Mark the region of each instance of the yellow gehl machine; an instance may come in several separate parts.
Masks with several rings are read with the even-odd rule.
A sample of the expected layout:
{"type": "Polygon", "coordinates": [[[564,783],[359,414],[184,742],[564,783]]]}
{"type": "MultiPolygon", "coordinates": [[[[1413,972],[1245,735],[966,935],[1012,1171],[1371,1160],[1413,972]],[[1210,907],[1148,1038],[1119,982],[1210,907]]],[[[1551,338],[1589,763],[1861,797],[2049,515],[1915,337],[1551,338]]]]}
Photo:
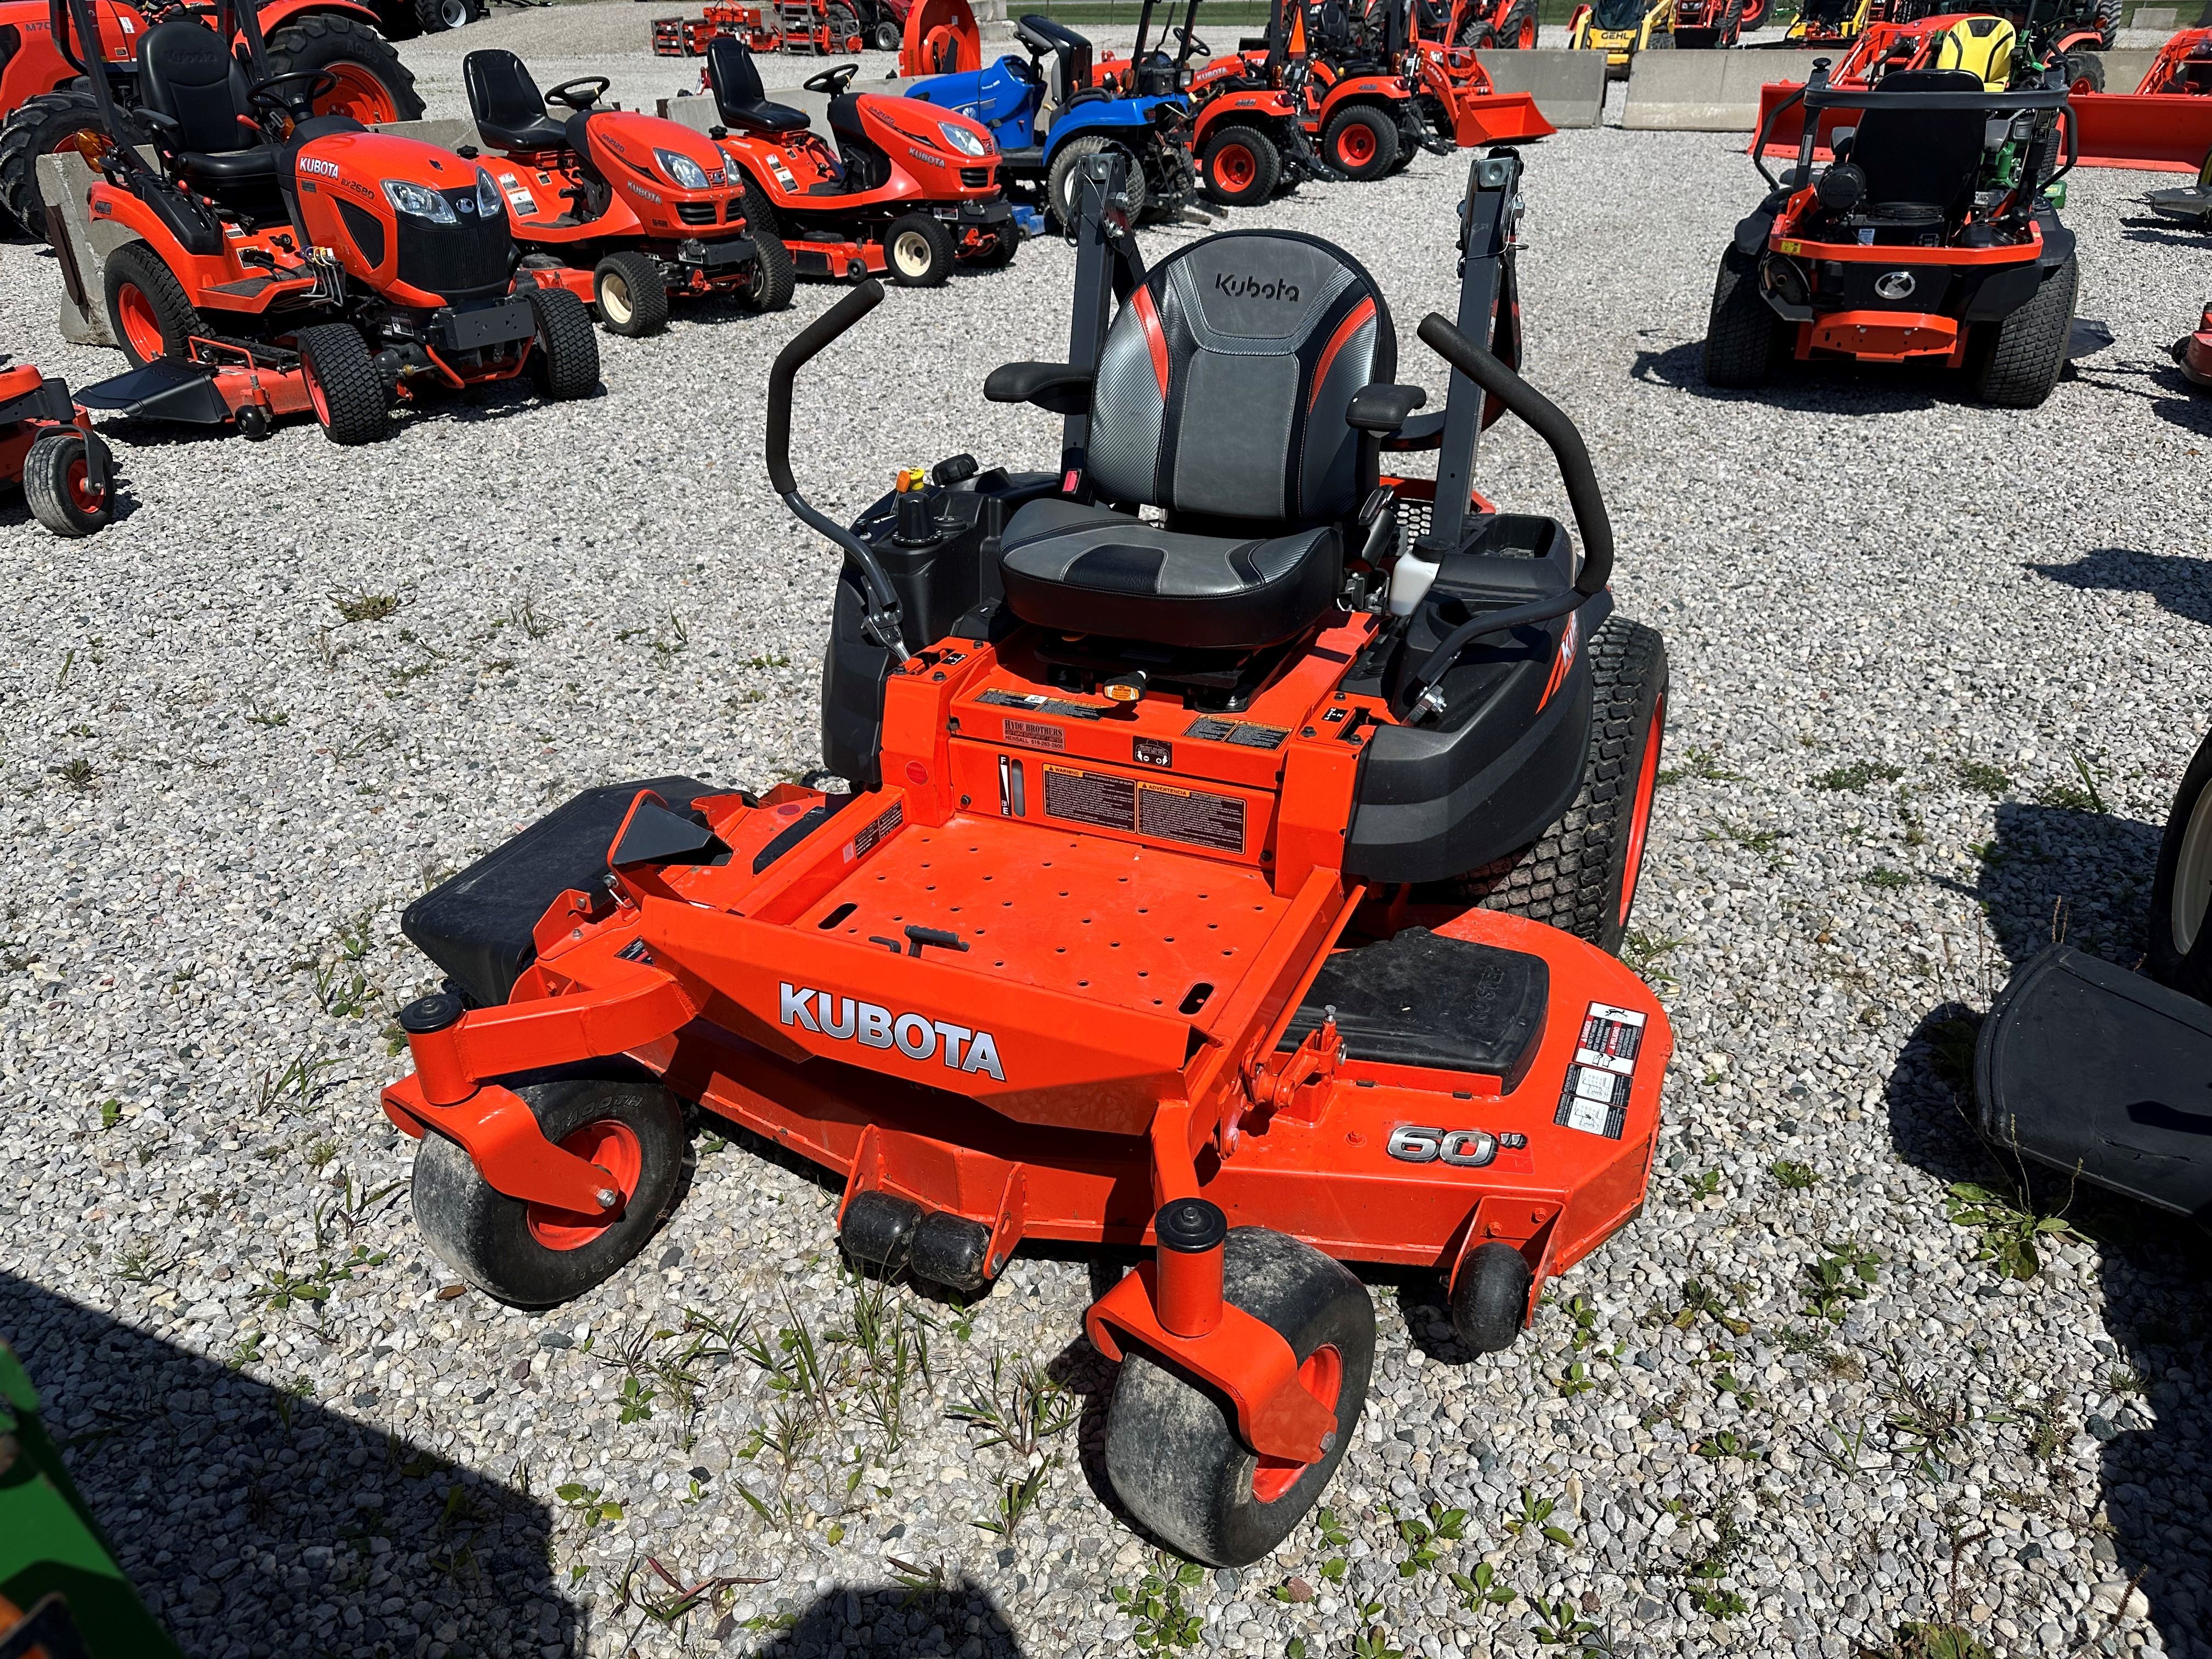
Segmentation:
{"type": "Polygon", "coordinates": [[[1577,6],[1569,21],[1569,49],[1605,51],[1608,80],[1626,78],[1635,53],[1641,51],[1673,49],[1676,44],[1671,27],[1674,0],[1595,0],[1577,6]]]}
{"type": "Polygon", "coordinates": [[[1842,44],[1856,40],[1863,32],[1875,14],[1875,0],[1807,0],[1786,33],[1789,42],[1814,46],[1842,44]]]}

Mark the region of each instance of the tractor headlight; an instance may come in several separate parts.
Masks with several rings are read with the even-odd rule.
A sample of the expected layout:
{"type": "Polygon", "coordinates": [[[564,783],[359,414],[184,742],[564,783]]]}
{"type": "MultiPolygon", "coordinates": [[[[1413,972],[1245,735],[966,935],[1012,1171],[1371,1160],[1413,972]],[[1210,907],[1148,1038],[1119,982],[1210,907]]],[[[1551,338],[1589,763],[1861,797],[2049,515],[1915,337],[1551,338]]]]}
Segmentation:
{"type": "Polygon", "coordinates": [[[988,146],[971,130],[946,121],[938,125],[948,146],[969,156],[981,157],[990,153],[988,146]]]}
{"type": "Polygon", "coordinates": [[[413,182],[401,179],[383,180],[383,190],[391,204],[399,211],[440,224],[455,224],[459,221],[451,203],[440,191],[413,182]]]}
{"type": "Polygon", "coordinates": [[[476,192],[478,215],[481,218],[488,221],[501,216],[504,211],[503,198],[488,173],[479,168],[477,173],[477,186],[476,192]]]}
{"type": "Polygon", "coordinates": [[[680,188],[696,191],[708,189],[709,185],[706,171],[688,156],[665,149],[656,149],[653,153],[657,163],[668,178],[680,188]]]}

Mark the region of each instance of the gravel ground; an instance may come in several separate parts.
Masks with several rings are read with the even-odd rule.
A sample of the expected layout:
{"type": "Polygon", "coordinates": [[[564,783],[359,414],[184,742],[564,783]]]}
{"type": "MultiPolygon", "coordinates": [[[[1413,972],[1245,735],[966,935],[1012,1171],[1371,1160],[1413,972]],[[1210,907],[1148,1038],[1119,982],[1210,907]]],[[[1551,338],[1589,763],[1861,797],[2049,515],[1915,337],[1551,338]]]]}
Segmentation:
{"type": "MultiPolygon", "coordinates": [[[[1584,1620],[1626,1654],[1885,1651],[1910,1621],[1955,1618],[1994,1654],[2211,1653],[2203,1257],[2079,1201],[2027,1279],[2005,1278],[1945,1206],[1948,1182],[1992,1180],[1958,1122],[1958,1057],[1975,1013],[2051,930],[2134,963],[2158,823],[2212,700],[2212,580],[2196,516],[2212,406],[2189,400],[2163,349],[2212,290],[2212,251],[2142,220],[2142,176],[2082,174],[2068,213],[2083,246],[2083,309],[2118,338],[2033,414],[1991,413],[1913,373],[1805,373],[1757,398],[1707,392],[1695,371],[1714,255],[1756,183],[1728,138],[1592,131],[1532,150],[1524,261],[1529,374],[1583,424],[1616,515],[1621,603],[1669,636],[1674,726],[1632,953],[1671,1006],[1678,1054],[1646,1212],[1564,1279],[1514,1351],[1470,1361],[1428,1281],[1374,1274],[1382,1344],[1364,1428],[1317,1522],[1245,1572],[1174,1576],[1106,1503],[1097,1440],[1112,1380],[1079,1335],[1100,1270],[1078,1255],[1025,1252],[975,1309],[898,1301],[930,1340],[896,1435],[870,1424],[831,1235],[834,1193],[751,1146],[704,1139],[690,1195],[633,1269],[557,1314],[532,1318],[459,1291],[409,1221],[406,1150],[374,1103],[396,1066],[391,1012],[432,979],[396,928],[409,898],[582,786],[676,771],[758,787],[817,764],[813,697],[835,562],[773,500],[757,461],[768,357],[837,291],[805,286],[789,317],[691,312],[659,341],[605,340],[605,396],[557,408],[491,397],[413,417],[386,447],[343,453],[297,425],[260,445],[140,430],[118,435],[136,508],[96,541],[57,542],[11,505],[1,519],[6,842],[28,871],[0,927],[0,1055],[10,1156],[0,1306],[130,1571],[191,1654],[1126,1653],[1173,1601],[1203,1647],[1240,1655],[1400,1650],[1439,1659],[1524,1652],[1584,1620]],[[1036,1365],[1072,1389],[1073,1420],[1024,1459],[948,1417],[998,1366],[1036,1365]],[[809,1414],[726,1339],[805,1327],[833,1358],[823,1409],[809,1414]],[[1468,1515],[1424,1566],[1394,1524],[1436,1504],[1468,1515]],[[1009,1542],[977,1526],[1033,1464],[1041,1490],[1009,1542]]],[[[905,465],[956,452],[1049,465],[1056,424],[981,402],[985,368],[1062,345],[1068,253],[1035,242],[1010,272],[891,299],[803,383],[799,466],[818,503],[849,514],[905,465]]],[[[1397,308],[1407,378],[1440,380],[1412,325],[1451,300],[1457,165],[1427,158],[1383,185],[1316,187],[1244,218],[1337,239],[1375,271],[1397,308]]],[[[81,384],[118,366],[55,337],[45,256],[0,248],[0,315],[12,350],[81,384]]],[[[1535,445],[1508,430],[1487,446],[1485,489],[1512,506],[1565,510],[1535,445]]],[[[465,44],[607,18],[627,45],[648,14],[614,5],[489,24],[465,44]]],[[[431,84],[455,42],[408,48],[431,84]]]]}

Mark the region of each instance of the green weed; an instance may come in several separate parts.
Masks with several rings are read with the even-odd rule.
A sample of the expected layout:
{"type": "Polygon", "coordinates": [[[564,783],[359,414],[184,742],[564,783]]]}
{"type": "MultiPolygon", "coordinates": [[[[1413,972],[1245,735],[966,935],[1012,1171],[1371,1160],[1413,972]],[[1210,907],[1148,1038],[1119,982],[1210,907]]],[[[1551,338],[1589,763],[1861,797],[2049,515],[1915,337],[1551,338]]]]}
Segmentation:
{"type": "Polygon", "coordinates": [[[1784,1191],[1801,1192],[1810,1190],[1818,1182],[1817,1174],[1808,1164],[1784,1159],[1776,1161],[1769,1165],[1770,1174],[1784,1191]]]}
{"type": "Polygon", "coordinates": [[[1841,1323],[1847,1316],[1849,1303],[1864,1300],[1878,1279],[1881,1254],[1851,1242],[1839,1246],[1831,1247],[1829,1254],[1807,1266],[1802,1292],[1808,1311],[1833,1323],[1841,1323]]]}
{"type": "Polygon", "coordinates": [[[2017,1192],[1990,1188],[1971,1182],[1955,1182],[1947,1188],[1946,1215],[1954,1224],[1972,1229],[1980,1236],[1975,1259],[1991,1263],[2000,1277],[2025,1280],[2036,1277],[2042,1264],[2038,1245],[2051,1246],[2068,1237],[2079,1237],[2062,1215],[2040,1215],[2017,1192]]]}
{"type": "Polygon", "coordinates": [[[1183,1607],[1182,1592],[1195,1589],[1204,1582],[1205,1569],[1195,1563],[1178,1562],[1162,1553],[1157,1556],[1154,1569],[1146,1573],[1134,1588],[1115,1586],[1112,1599],[1133,1622],[1132,1641],[1137,1650],[1146,1654],[1188,1648],[1196,1644],[1203,1629],[1201,1616],[1183,1607]]]}
{"type": "Polygon", "coordinates": [[[348,590],[332,590],[328,596],[344,624],[387,620],[400,606],[397,594],[373,593],[358,588],[348,590]]]}
{"type": "Polygon", "coordinates": [[[1860,761],[1831,769],[1813,779],[1814,788],[1829,792],[1861,793],[1877,783],[1894,782],[1904,776],[1904,769],[1891,763],[1860,761]]]}

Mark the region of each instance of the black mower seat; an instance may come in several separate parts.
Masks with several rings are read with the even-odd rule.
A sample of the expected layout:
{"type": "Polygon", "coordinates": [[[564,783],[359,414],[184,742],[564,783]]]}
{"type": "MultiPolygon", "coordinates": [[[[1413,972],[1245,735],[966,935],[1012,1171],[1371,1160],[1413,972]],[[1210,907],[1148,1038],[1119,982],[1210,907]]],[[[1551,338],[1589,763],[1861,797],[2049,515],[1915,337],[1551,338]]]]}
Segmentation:
{"type": "MultiPolygon", "coordinates": [[[[1864,111],[1853,137],[1848,159],[1867,176],[1865,218],[1869,224],[1935,223],[1956,216],[1973,186],[1981,162],[1987,116],[1980,110],[1878,108],[1864,111]]],[[[1882,93],[1961,93],[1977,96],[1985,90],[1978,76],[1960,69],[1896,71],[1881,81],[1882,93]]]]}
{"type": "Polygon", "coordinates": [[[139,46],[139,64],[145,108],[174,124],[159,130],[182,179],[210,191],[276,182],[280,155],[252,123],[246,73],[218,35],[198,21],[177,18],[148,31],[139,46]]]}
{"type": "Polygon", "coordinates": [[[722,124],[734,130],[767,134],[805,131],[811,125],[809,116],[800,110],[769,100],[749,46],[730,36],[718,36],[708,43],[707,69],[708,82],[722,124]]]}
{"type": "Polygon", "coordinates": [[[1395,341],[1389,314],[1370,276],[1346,252],[1322,240],[1289,231],[1230,231],[1183,246],[1153,267],[1111,324],[1091,390],[1088,482],[1103,507],[1052,498],[1027,504],[1009,522],[1002,541],[1006,599],[1018,617],[1042,626],[1189,648],[1255,649],[1290,638],[1320,617],[1339,591],[1347,530],[1376,481],[1376,444],[1346,422],[1353,393],[1395,373],[1395,341]],[[1164,509],[1164,523],[1146,523],[1134,514],[1142,506],[1164,509]]]}
{"type": "Polygon", "coordinates": [[[540,152],[570,148],[573,122],[564,123],[550,118],[540,92],[522,61],[509,51],[486,48],[470,52],[463,59],[464,80],[473,118],[486,145],[505,152],[540,152]]]}

